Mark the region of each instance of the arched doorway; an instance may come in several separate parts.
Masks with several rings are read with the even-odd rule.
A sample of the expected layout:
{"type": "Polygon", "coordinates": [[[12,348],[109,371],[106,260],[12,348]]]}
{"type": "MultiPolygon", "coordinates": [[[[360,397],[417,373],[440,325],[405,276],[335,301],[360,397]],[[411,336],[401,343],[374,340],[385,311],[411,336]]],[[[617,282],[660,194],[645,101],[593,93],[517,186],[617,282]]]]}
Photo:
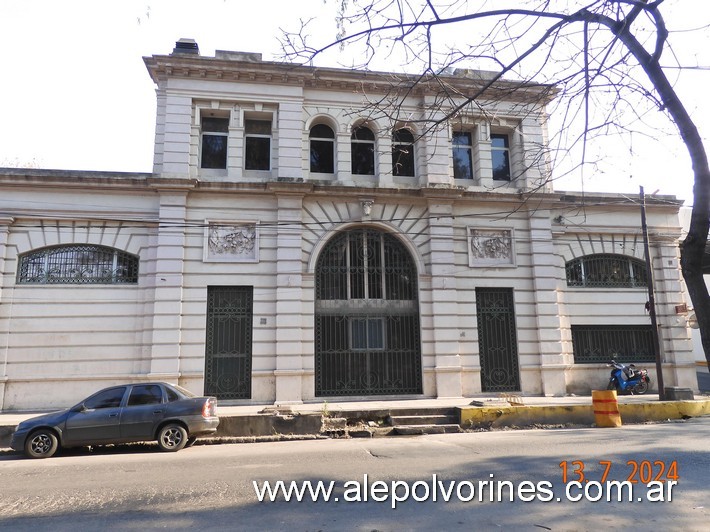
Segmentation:
{"type": "Polygon", "coordinates": [[[422,394],[421,355],[417,276],[416,266],[409,252],[397,238],[388,233],[367,227],[362,227],[341,232],[326,244],[317,261],[315,280],[315,396],[351,396],[397,394],[422,394]]]}

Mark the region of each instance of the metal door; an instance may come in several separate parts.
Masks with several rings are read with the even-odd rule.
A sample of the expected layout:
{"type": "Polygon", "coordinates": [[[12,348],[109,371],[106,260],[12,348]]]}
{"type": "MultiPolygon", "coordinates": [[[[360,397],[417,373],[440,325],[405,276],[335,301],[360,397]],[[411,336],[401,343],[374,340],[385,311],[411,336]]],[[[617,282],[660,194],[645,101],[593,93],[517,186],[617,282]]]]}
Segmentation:
{"type": "Polygon", "coordinates": [[[349,396],[422,393],[422,379],[417,279],[416,267],[407,249],[393,235],[369,228],[360,228],[339,233],[322,251],[316,267],[315,333],[315,396],[349,396]]]}
{"type": "Polygon", "coordinates": [[[476,288],[476,301],[482,388],[483,392],[520,391],[519,367],[514,308],[513,292],[512,288],[476,288]]]}
{"type": "Polygon", "coordinates": [[[220,399],[251,399],[252,335],[253,303],[253,286],[209,286],[207,297],[206,349],[205,360],[205,394],[215,396],[220,399]]]}

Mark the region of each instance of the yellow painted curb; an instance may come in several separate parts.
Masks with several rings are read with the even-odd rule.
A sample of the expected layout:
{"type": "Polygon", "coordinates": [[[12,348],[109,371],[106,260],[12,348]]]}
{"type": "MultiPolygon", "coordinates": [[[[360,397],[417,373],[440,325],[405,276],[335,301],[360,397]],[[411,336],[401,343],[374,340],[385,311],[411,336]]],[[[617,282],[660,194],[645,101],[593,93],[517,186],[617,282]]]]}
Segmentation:
{"type": "MultiPolygon", "coordinates": [[[[595,421],[590,397],[590,404],[572,405],[561,405],[501,406],[479,407],[473,406],[459,407],[459,421],[462,428],[493,428],[511,426],[528,426],[538,424],[572,424],[593,425],[595,421]]],[[[641,423],[647,421],[662,421],[668,419],[679,419],[710,415],[710,399],[688,401],[659,401],[644,403],[619,403],[618,407],[621,415],[622,423],[641,423]]]]}

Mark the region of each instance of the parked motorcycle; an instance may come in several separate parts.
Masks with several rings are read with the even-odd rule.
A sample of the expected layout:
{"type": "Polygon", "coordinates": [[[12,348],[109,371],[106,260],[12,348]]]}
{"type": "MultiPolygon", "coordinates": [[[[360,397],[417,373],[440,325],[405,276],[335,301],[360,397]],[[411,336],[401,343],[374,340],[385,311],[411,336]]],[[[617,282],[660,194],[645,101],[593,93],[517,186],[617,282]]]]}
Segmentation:
{"type": "Polygon", "coordinates": [[[646,369],[636,369],[635,364],[626,365],[619,363],[613,360],[606,367],[612,367],[609,382],[607,388],[609,390],[616,390],[618,394],[624,393],[637,394],[642,395],[648,391],[651,382],[646,369]]]}

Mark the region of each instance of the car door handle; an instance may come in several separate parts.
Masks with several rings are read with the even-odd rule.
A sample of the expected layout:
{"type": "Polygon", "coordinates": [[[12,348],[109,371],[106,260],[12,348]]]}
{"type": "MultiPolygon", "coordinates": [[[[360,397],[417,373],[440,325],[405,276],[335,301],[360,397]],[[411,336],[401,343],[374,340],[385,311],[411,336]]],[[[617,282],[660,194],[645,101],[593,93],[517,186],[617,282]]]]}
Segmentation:
{"type": "Polygon", "coordinates": [[[164,410],[154,410],[154,414],[160,414],[164,413],[164,410]]]}
{"type": "Polygon", "coordinates": [[[118,413],[111,413],[110,415],[109,413],[109,417],[118,417],[118,413]]]}

